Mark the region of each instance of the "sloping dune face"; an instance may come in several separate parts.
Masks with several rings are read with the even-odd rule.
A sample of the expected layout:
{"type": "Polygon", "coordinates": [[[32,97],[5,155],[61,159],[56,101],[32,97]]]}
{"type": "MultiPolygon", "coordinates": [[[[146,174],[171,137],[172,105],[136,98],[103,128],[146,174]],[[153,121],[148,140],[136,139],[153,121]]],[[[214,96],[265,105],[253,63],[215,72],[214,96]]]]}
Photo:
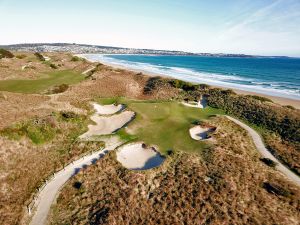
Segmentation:
{"type": "Polygon", "coordinates": [[[117,160],[126,168],[133,170],[145,170],[153,168],[158,166],[162,164],[165,159],[165,158],[160,155],[159,152],[157,152],[155,148],[151,147],[147,147],[142,143],[134,143],[132,144],[128,144],[118,149],[116,153],[117,157],[117,160]]]}
{"type": "Polygon", "coordinates": [[[93,103],[93,106],[97,113],[101,115],[111,115],[121,111],[125,108],[125,106],[121,104],[117,105],[113,104],[109,105],[100,105],[96,103],[93,103]]]}

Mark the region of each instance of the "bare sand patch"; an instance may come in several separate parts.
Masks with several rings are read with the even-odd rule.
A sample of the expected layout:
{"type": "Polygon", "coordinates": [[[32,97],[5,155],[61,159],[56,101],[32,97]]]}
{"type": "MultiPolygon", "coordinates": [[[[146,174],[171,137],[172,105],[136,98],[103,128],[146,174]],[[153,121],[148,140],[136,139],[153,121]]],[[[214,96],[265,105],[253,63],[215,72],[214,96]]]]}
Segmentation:
{"type": "Polygon", "coordinates": [[[91,137],[95,135],[105,135],[110,134],[118,130],[127,124],[135,117],[135,113],[130,111],[126,111],[119,114],[115,115],[109,117],[101,116],[97,114],[92,115],[91,118],[96,124],[97,125],[89,125],[88,127],[88,131],[80,136],[79,138],[84,139],[82,138],[87,138],[91,137]]]}
{"type": "Polygon", "coordinates": [[[210,133],[216,130],[216,128],[212,127],[203,127],[199,125],[196,126],[191,128],[190,127],[189,131],[191,138],[193,138],[195,140],[203,140],[211,138],[209,137],[209,133],[210,133]]]}
{"type": "Polygon", "coordinates": [[[146,144],[140,143],[131,143],[133,144],[128,144],[121,147],[116,151],[117,159],[123,166],[129,169],[134,170],[145,170],[153,168],[158,166],[164,162],[165,158],[161,156],[159,152],[153,147],[148,147],[144,145],[146,144]]]}
{"type": "Polygon", "coordinates": [[[199,101],[198,102],[194,101],[190,102],[182,102],[182,104],[189,107],[200,108],[202,109],[206,107],[207,105],[207,101],[205,97],[201,97],[199,101]]]}
{"type": "Polygon", "coordinates": [[[96,103],[94,103],[92,104],[97,113],[101,115],[109,115],[114,114],[121,111],[125,108],[125,106],[121,104],[117,105],[113,104],[109,105],[100,105],[96,103]]]}

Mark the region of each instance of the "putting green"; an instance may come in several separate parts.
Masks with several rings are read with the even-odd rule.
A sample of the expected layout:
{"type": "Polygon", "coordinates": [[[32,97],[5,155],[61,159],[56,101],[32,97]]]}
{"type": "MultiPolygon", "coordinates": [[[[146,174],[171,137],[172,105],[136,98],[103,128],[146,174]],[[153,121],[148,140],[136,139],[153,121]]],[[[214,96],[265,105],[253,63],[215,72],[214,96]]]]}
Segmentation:
{"type": "Polygon", "coordinates": [[[121,103],[126,105],[129,110],[136,112],[136,119],[131,122],[128,126],[129,134],[124,130],[120,130],[118,133],[120,137],[129,140],[142,141],[150,145],[150,144],[158,146],[161,153],[165,154],[169,150],[178,150],[191,152],[198,151],[208,146],[205,142],[200,142],[192,139],[189,134],[189,129],[192,125],[192,122],[196,120],[204,120],[209,119],[210,116],[224,113],[220,110],[208,107],[204,109],[186,107],[180,103],[173,101],[145,101],[131,100],[123,98],[113,98],[105,99],[100,99],[97,101],[101,104],[121,103]]]}
{"type": "Polygon", "coordinates": [[[77,83],[83,80],[84,79],[84,75],[67,70],[65,71],[57,71],[46,74],[40,75],[42,76],[38,79],[32,80],[4,80],[0,81],[0,91],[5,91],[23,93],[39,93],[43,91],[48,89],[53,86],[63,84],[72,84],[77,83]]]}

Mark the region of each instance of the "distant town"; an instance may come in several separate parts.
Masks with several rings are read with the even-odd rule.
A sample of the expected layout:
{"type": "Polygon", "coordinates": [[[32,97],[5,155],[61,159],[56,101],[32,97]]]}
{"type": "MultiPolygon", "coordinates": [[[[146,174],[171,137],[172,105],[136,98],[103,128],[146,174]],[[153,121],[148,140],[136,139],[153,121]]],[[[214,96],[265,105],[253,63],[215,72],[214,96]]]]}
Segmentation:
{"type": "Polygon", "coordinates": [[[195,53],[180,51],[159,50],[147,49],[143,49],[127,48],[106,46],[92,45],[80,44],[72,43],[74,44],[66,43],[36,43],[34,44],[26,44],[4,45],[0,45],[0,48],[2,48],[13,51],[48,52],[68,52],[76,54],[84,54],[88,53],[103,54],[134,54],[157,55],[196,55],[200,56],[223,57],[256,57],[256,56],[241,54],[226,54],[220,53],[216,54],[210,53],[195,53]]]}

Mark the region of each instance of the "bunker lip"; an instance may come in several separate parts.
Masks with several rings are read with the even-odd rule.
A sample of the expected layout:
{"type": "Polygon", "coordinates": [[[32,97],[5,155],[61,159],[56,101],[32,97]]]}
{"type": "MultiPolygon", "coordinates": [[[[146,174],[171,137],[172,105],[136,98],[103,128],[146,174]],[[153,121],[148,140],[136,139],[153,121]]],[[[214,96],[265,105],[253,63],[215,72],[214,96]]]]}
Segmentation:
{"type": "Polygon", "coordinates": [[[96,124],[97,125],[89,125],[88,127],[88,131],[80,136],[79,138],[83,139],[84,138],[88,138],[95,135],[105,135],[113,133],[125,126],[134,119],[135,115],[135,113],[131,111],[125,111],[119,114],[113,115],[109,117],[104,116],[100,116],[97,114],[92,115],[91,118],[96,124]]]}
{"type": "Polygon", "coordinates": [[[210,139],[210,138],[209,134],[215,131],[216,129],[216,127],[206,126],[202,126],[198,125],[189,129],[189,132],[192,139],[197,140],[203,140],[210,139]]]}
{"type": "Polygon", "coordinates": [[[119,147],[116,152],[117,158],[118,161],[126,168],[132,170],[145,170],[153,168],[158,166],[162,164],[165,159],[156,149],[155,147],[146,146],[144,143],[140,142],[136,143],[132,143],[119,147]]]}
{"type": "Polygon", "coordinates": [[[121,104],[117,105],[116,104],[106,105],[101,105],[96,103],[92,103],[93,106],[96,111],[97,114],[104,115],[111,115],[119,112],[125,109],[125,105],[121,104]]]}

